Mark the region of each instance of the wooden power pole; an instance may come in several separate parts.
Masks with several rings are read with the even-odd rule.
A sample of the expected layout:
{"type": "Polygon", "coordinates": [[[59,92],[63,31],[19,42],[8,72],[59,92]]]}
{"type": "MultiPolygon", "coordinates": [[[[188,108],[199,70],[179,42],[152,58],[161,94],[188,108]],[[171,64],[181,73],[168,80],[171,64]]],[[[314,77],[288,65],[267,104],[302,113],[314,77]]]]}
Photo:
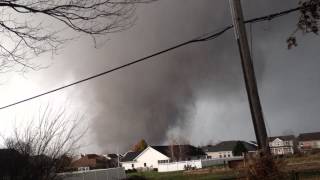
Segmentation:
{"type": "Polygon", "coordinates": [[[246,32],[244,21],[241,4],[240,0],[229,0],[232,15],[235,34],[239,49],[244,77],[250,108],[254,129],[259,149],[267,153],[270,152],[268,144],[268,138],[264,120],[258,92],[256,80],[254,70],[253,64],[250,53],[246,32]]]}

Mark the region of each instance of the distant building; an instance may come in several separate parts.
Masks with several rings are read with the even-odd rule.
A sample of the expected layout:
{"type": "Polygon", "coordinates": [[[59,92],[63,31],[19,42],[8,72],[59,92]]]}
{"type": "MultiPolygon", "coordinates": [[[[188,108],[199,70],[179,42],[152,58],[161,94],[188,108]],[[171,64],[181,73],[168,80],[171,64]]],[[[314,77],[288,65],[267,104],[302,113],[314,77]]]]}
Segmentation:
{"type": "Polygon", "coordinates": [[[106,158],[111,159],[116,159],[120,156],[122,155],[115,154],[113,153],[114,154],[109,154],[105,155],[106,158]]]}
{"type": "Polygon", "coordinates": [[[203,151],[207,154],[208,158],[218,159],[216,158],[224,159],[236,157],[243,157],[241,156],[235,156],[233,153],[233,151],[236,146],[238,142],[241,142],[247,150],[249,154],[250,153],[256,152],[257,148],[257,146],[256,144],[252,142],[240,141],[223,141],[215,145],[210,145],[203,147],[202,146],[203,151]]]}
{"type": "Polygon", "coordinates": [[[81,155],[81,158],[71,163],[71,167],[74,169],[82,171],[94,169],[99,169],[115,167],[111,160],[108,160],[106,157],[95,154],[88,154],[84,155],[81,155]]]}
{"type": "Polygon", "coordinates": [[[131,169],[157,169],[160,162],[161,163],[166,163],[175,161],[179,161],[194,160],[204,158],[206,157],[206,154],[199,148],[189,145],[172,145],[168,146],[148,146],[144,151],[140,152],[127,152],[121,160],[121,164],[126,170],[131,169]]]}
{"type": "Polygon", "coordinates": [[[122,157],[122,155],[120,154],[111,153],[111,154],[104,155],[104,157],[105,157],[109,160],[110,160],[112,164],[114,167],[118,167],[120,164],[120,160],[122,157]]]}
{"type": "Polygon", "coordinates": [[[297,139],[298,141],[298,147],[300,151],[304,152],[314,150],[320,150],[320,132],[314,132],[312,133],[303,133],[299,135],[297,139]]]}
{"type": "Polygon", "coordinates": [[[295,140],[295,136],[293,135],[289,135],[285,136],[281,136],[269,137],[269,144],[270,150],[273,155],[287,155],[294,154],[295,152],[295,147],[296,145],[295,140]]]}

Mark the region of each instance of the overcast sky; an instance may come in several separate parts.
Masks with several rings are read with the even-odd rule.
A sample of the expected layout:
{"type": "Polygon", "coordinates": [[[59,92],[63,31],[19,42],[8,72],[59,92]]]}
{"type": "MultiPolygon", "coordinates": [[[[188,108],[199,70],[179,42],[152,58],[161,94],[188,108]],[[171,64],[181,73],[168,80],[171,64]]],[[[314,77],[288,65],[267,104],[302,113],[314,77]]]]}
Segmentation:
{"type": "MultiPolygon", "coordinates": [[[[186,140],[195,145],[234,139],[255,140],[243,78],[238,50],[232,29],[215,40],[186,46],[108,75],[4,110],[0,110],[0,133],[9,136],[13,125],[28,121],[38,110],[41,105],[49,104],[56,108],[64,106],[69,114],[77,113],[85,114],[86,122],[90,129],[85,138],[82,152],[104,152],[126,151],[128,147],[143,137],[150,144],[167,144],[174,138],[186,140]]],[[[126,31],[108,35],[106,43],[98,49],[94,48],[92,39],[83,37],[69,43],[53,57],[44,54],[34,60],[50,67],[37,71],[31,71],[22,75],[14,72],[0,74],[0,106],[17,101],[123,64],[206,33],[216,31],[231,23],[228,0],[160,0],[154,3],[139,6],[136,13],[138,18],[134,26],[126,31]]],[[[268,22],[262,22],[247,27],[249,37],[252,36],[252,52],[262,105],[269,135],[274,136],[291,132],[296,134],[304,132],[320,131],[319,122],[320,93],[319,49],[320,37],[311,34],[303,36],[298,32],[298,47],[291,50],[287,50],[286,39],[294,30],[297,22],[298,14],[294,13],[268,22]]],[[[245,0],[243,4],[245,19],[261,16],[296,7],[299,0],[268,0],[245,0]]]]}

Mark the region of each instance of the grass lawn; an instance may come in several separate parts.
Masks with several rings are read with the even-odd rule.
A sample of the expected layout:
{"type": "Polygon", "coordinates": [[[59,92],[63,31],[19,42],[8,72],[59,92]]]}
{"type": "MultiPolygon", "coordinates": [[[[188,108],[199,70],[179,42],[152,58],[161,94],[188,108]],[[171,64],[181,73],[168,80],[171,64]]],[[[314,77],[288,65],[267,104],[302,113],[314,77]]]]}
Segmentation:
{"type": "MultiPolygon", "coordinates": [[[[161,173],[152,171],[153,172],[143,172],[131,173],[127,174],[128,177],[139,176],[149,180],[222,180],[233,179],[239,175],[240,171],[225,170],[227,171],[208,171],[205,173],[184,173],[183,171],[173,172],[165,172],[161,173]]],[[[297,174],[302,180],[306,179],[307,180],[316,180],[314,179],[320,180],[320,154],[312,154],[314,155],[292,156],[288,157],[284,157],[286,167],[281,168],[289,168],[286,170],[290,175],[290,176],[297,174]]],[[[216,167],[210,167],[214,169],[218,167],[216,167]]]]}
{"type": "Polygon", "coordinates": [[[165,172],[161,173],[157,172],[144,172],[132,173],[128,174],[128,177],[137,176],[141,176],[151,180],[212,180],[229,179],[235,176],[234,175],[233,173],[229,175],[227,174],[214,174],[210,173],[204,174],[195,174],[191,175],[189,174],[185,174],[181,171],[177,171],[179,172],[165,172]]]}

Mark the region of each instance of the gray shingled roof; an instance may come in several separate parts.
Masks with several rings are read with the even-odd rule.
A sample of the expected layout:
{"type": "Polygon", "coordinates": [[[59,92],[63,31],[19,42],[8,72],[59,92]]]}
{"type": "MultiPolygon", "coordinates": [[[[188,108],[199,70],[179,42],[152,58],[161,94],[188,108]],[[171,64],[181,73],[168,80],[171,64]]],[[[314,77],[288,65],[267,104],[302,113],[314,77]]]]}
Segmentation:
{"type": "MultiPolygon", "coordinates": [[[[238,141],[223,141],[215,145],[211,145],[203,147],[202,148],[204,152],[211,152],[228,151],[232,151],[236,145],[238,141]]],[[[248,151],[255,151],[257,148],[257,146],[251,143],[249,143],[245,141],[239,141],[242,142],[248,151]]]]}
{"type": "Polygon", "coordinates": [[[107,154],[107,157],[114,159],[118,158],[118,155],[113,153],[111,154],[107,154]]]}
{"type": "Polygon", "coordinates": [[[307,141],[316,140],[320,140],[320,132],[314,132],[312,133],[303,133],[298,136],[298,140],[301,141],[307,141]]]}
{"type": "Polygon", "coordinates": [[[124,156],[125,157],[122,157],[120,161],[123,162],[132,161],[143,151],[139,151],[133,152],[135,151],[131,151],[127,152],[124,156]]]}
{"type": "Polygon", "coordinates": [[[171,145],[169,146],[150,146],[154,149],[167,156],[168,157],[172,158],[172,152],[173,152],[177,153],[182,151],[184,154],[184,156],[204,156],[205,154],[201,148],[198,148],[191,145],[171,145]]]}

